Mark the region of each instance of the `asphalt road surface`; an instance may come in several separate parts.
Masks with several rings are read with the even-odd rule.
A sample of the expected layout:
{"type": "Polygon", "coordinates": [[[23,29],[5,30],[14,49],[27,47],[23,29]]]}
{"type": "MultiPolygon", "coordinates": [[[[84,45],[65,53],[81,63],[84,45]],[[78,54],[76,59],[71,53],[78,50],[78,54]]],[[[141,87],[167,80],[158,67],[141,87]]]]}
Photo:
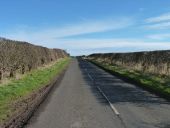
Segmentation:
{"type": "Polygon", "coordinates": [[[127,83],[114,76],[109,74],[90,63],[86,61],[82,60],[73,59],[63,79],[58,87],[54,88],[50,94],[44,102],[36,112],[25,127],[26,128],[170,128],[170,102],[167,101],[139,88],[132,84],[127,83]]]}

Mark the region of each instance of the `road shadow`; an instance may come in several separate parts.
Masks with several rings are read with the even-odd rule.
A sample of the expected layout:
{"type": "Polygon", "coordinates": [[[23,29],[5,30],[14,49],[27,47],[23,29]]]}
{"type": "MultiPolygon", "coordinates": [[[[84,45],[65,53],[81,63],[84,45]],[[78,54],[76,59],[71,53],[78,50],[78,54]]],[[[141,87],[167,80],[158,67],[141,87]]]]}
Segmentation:
{"type": "Polygon", "coordinates": [[[170,104],[168,101],[147,91],[132,84],[126,82],[122,80],[122,79],[115,76],[111,75],[103,70],[92,64],[86,61],[79,59],[78,60],[79,66],[81,70],[83,76],[85,80],[88,84],[89,85],[92,92],[100,103],[108,105],[107,101],[105,101],[103,97],[99,91],[95,86],[100,87],[100,88],[105,94],[109,99],[111,103],[115,103],[119,104],[126,103],[132,103],[137,105],[138,106],[155,105],[166,104],[170,104]]]}

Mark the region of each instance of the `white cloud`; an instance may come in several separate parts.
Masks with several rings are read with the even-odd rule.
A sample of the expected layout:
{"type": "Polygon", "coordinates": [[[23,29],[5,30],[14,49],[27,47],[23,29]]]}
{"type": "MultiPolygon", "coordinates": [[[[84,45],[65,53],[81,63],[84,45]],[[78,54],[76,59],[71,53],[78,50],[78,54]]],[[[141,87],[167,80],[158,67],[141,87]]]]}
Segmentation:
{"type": "Polygon", "coordinates": [[[162,29],[169,29],[170,27],[170,13],[164,13],[164,14],[154,17],[152,17],[145,19],[146,26],[145,24],[144,28],[149,29],[159,29],[157,30],[162,29]]]}
{"type": "Polygon", "coordinates": [[[133,39],[129,40],[131,39],[71,39],[73,40],[67,39],[69,40],[65,39],[63,39],[59,40],[59,41],[64,44],[68,44],[67,46],[68,48],[77,49],[92,49],[107,48],[111,48],[116,47],[114,48],[129,47],[140,47],[144,48],[151,47],[156,49],[163,48],[170,48],[170,42],[152,42],[142,41],[133,39]]]}
{"type": "Polygon", "coordinates": [[[67,45],[66,49],[68,49],[72,54],[77,55],[78,53],[78,55],[82,53],[86,54],[90,54],[96,52],[122,52],[137,51],[154,50],[161,50],[170,49],[170,42],[152,42],[139,40],[131,39],[74,39],[70,40],[63,39],[59,40],[60,44],[60,45],[65,44],[67,45]]]}
{"type": "Polygon", "coordinates": [[[41,41],[47,42],[52,39],[57,38],[63,38],[65,37],[78,35],[85,34],[100,32],[104,32],[114,30],[125,28],[133,24],[133,20],[130,18],[118,18],[120,19],[115,19],[92,21],[87,21],[82,23],[76,24],[67,25],[63,27],[56,27],[43,29],[35,31],[31,31],[26,29],[20,29],[22,28],[17,29],[14,31],[7,33],[1,36],[9,37],[7,38],[18,40],[25,40],[31,42],[37,42],[43,40],[41,41]]]}
{"type": "Polygon", "coordinates": [[[156,34],[148,35],[147,37],[151,39],[162,40],[169,38],[170,38],[170,33],[165,33],[163,34],[156,34]]]}
{"type": "Polygon", "coordinates": [[[170,27],[170,22],[162,22],[164,23],[160,23],[148,25],[145,26],[146,29],[169,29],[170,27]]]}
{"type": "Polygon", "coordinates": [[[160,16],[148,18],[144,21],[147,23],[153,23],[166,21],[170,20],[170,13],[166,13],[161,15],[160,16]]]}

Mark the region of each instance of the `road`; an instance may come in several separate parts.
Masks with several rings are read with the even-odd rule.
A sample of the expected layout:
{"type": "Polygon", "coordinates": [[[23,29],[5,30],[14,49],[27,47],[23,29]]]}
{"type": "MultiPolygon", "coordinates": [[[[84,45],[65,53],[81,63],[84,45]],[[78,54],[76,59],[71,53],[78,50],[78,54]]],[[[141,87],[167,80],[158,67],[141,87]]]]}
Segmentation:
{"type": "Polygon", "coordinates": [[[82,60],[73,59],[67,70],[63,79],[58,87],[56,86],[44,102],[35,113],[28,123],[24,128],[170,128],[170,102],[167,101],[139,88],[132,84],[127,83],[114,76],[109,74],[90,63],[86,61],[82,60]]]}

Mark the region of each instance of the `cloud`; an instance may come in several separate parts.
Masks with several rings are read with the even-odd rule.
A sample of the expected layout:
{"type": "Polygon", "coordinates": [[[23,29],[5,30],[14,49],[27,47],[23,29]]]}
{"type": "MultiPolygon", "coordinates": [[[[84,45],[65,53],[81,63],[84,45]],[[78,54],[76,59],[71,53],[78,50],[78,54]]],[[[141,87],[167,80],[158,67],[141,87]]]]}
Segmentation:
{"type": "Polygon", "coordinates": [[[170,19],[170,13],[166,13],[161,15],[160,16],[148,18],[144,21],[147,23],[154,23],[158,22],[169,21],[170,19]]]}
{"type": "Polygon", "coordinates": [[[73,40],[67,39],[63,39],[59,40],[61,43],[68,44],[67,46],[68,48],[77,49],[92,49],[107,48],[111,48],[116,47],[114,48],[127,47],[140,47],[144,48],[151,47],[155,49],[164,48],[168,48],[166,47],[170,48],[170,42],[150,42],[138,40],[132,39],[71,39],[73,40]]]}
{"type": "Polygon", "coordinates": [[[162,23],[153,24],[149,25],[146,25],[145,28],[150,29],[169,29],[170,27],[170,22],[164,22],[162,23]]]}
{"type": "Polygon", "coordinates": [[[71,39],[73,40],[67,39],[59,39],[60,45],[65,44],[68,46],[64,48],[68,49],[73,55],[80,55],[81,53],[88,54],[99,52],[121,52],[138,51],[155,50],[161,50],[170,49],[170,42],[153,42],[145,41],[134,39],[71,39]]]}
{"type": "Polygon", "coordinates": [[[144,27],[144,28],[149,29],[169,29],[170,27],[170,13],[165,13],[156,17],[151,17],[144,20],[146,24],[144,27]]]}
{"type": "Polygon", "coordinates": [[[163,34],[156,34],[148,35],[147,37],[151,39],[162,40],[169,38],[170,38],[170,33],[165,33],[163,34]]]}
{"type": "Polygon", "coordinates": [[[20,27],[14,31],[4,34],[3,36],[13,39],[18,40],[25,40],[31,42],[36,42],[42,40],[46,42],[48,42],[48,40],[67,37],[72,36],[80,35],[85,34],[93,33],[110,31],[114,30],[121,29],[125,28],[133,24],[133,20],[130,18],[118,18],[120,19],[116,19],[98,20],[88,21],[76,24],[64,25],[66,26],[60,27],[46,28],[39,30],[33,31],[25,29],[21,29],[21,27],[20,27]]]}

